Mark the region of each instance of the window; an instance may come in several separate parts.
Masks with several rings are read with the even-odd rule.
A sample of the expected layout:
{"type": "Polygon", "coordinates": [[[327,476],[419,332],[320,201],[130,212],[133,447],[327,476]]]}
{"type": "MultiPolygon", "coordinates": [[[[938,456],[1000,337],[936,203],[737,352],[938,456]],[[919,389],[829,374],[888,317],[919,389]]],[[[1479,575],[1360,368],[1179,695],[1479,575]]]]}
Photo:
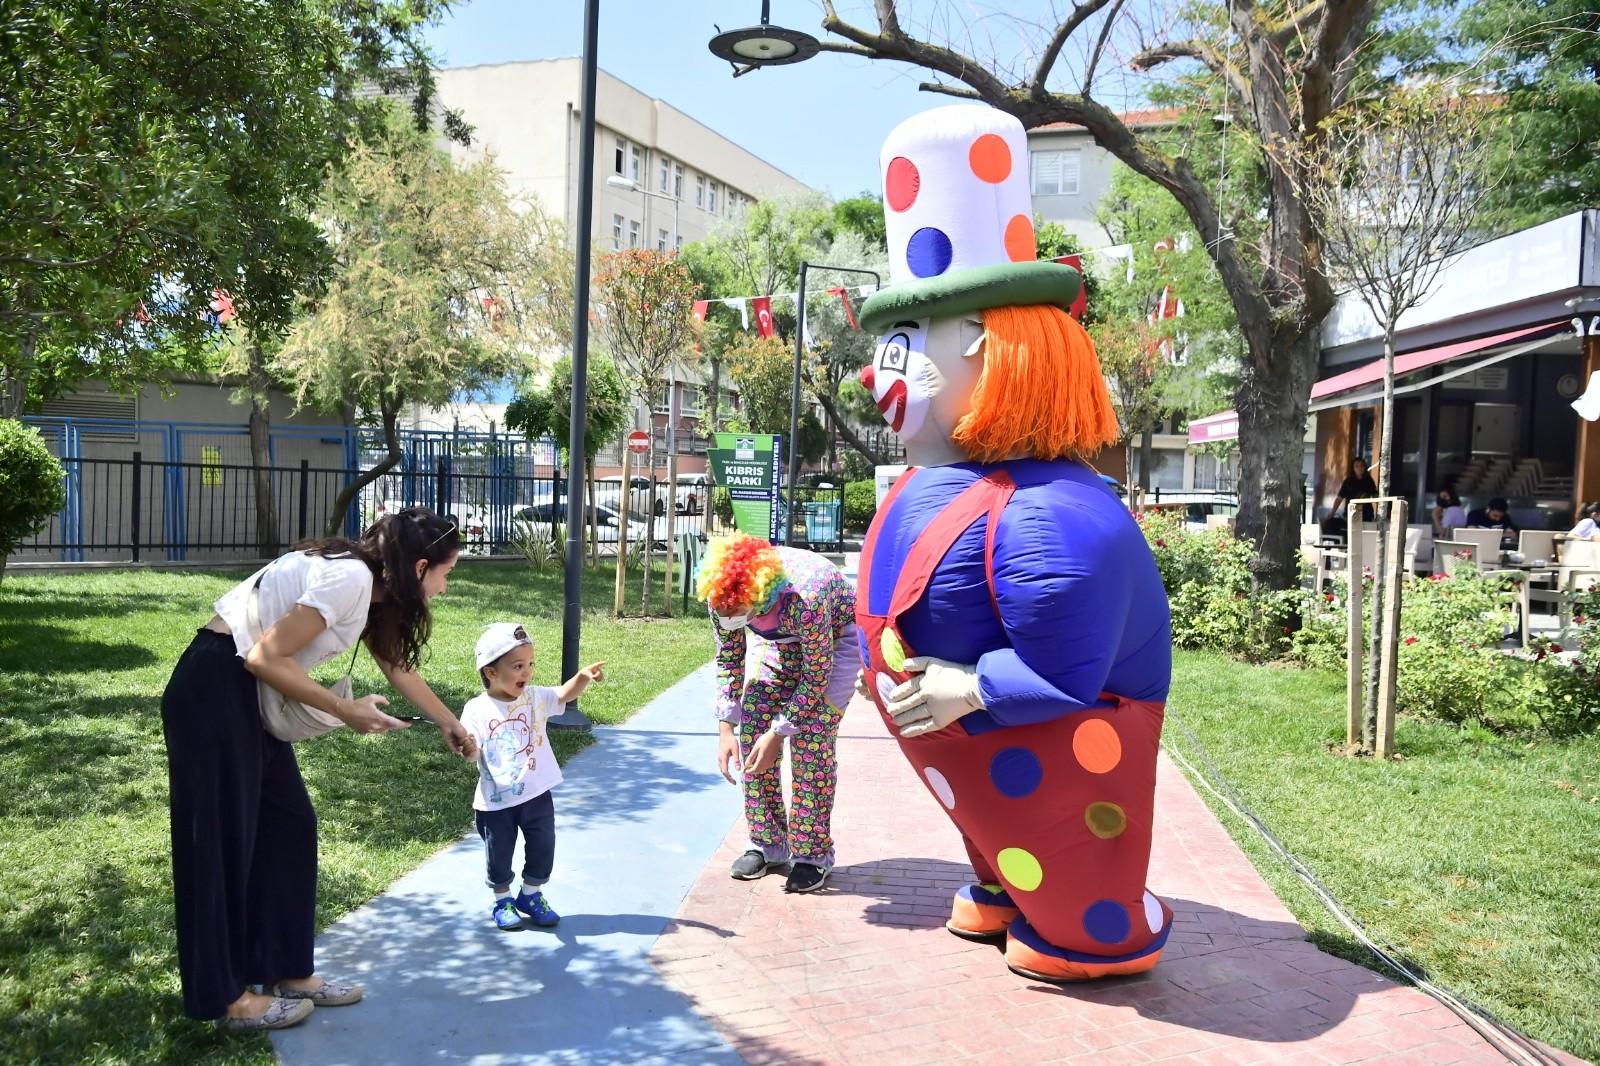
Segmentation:
{"type": "Polygon", "coordinates": [[[683,165],[674,163],[673,168],[673,178],[672,195],[677,199],[681,200],[683,196],[683,165]]]}
{"type": "Polygon", "coordinates": [[[620,175],[624,175],[625,171],[625,161],[628,145],[625,138],[617,137],[616,142],[614,169],[616,174],[620,175]]]}
{"type": "Polygon", "coordinates": [[[664,156],[660,158],[659,173],[659,191],[663,193],[668,192],[671,175],[672,163],[664,156]]]}
{"type": "Polygon", "coordinates": [[[624,219],[621,214],[613,215],[612,234],[613,250],[620,249],[622,245],[624,219]]]}
{"type": "Polygon", "coordinates": [[[696,417],[699,413],[699,389],[689,385],[683,385],[680,397],[680,414],[685,417],[696,417]]]}
{"type": "Polygon", "coordinates": [[[641,229],[641,225],[639,221],[630,219],[628,222],[628,248],[638,248],[640,243],[641,229]]]}
{"type": "Polygon", "coordinates": [[[706,184],[706,180],[704,176],[697,176],[696,181],[696,206],[702,208],[705,206],[706,184]]]}
{"type": "Polygon", "coordinates": [[[706,207],[709,213],[714,215],[717,213],[718,183],[712,181],[709,185],[709,189],[706,207]]]}
{"type": "Polygon", "coordinates": [[[641,175],[640,165],[641,161],[641,151],[639,145],[629,145],[629,169],[626,176],[635,183],[639,183],[641,175]]]}
{"type": "Polygon", "coordinates": [[[658,414],[671,414],[671,398],[673,386],[669,381],[664,387],[662,393],[658,394],[654,412],[658,414]]]}
{"type": "Polygon", "coordinates": [[[681,251],[683,247],[683,237],[679,234],[675,240],[675,250],[681,251]]]}
{"type": "Polygon", "coordinates": [[[1081,149],[1055,151],[1035,151],[1030,153],[1032,190],[1035,195],[1077,195],[1080,190],[1080,167],[1081,149]]]}
{"type": "Polygon", "coordinates": [[[657,250],[663,253],[668,252],[670,245],[669,241],[670,237],[669,232],[665,229],[658,229],[657,250]]]}

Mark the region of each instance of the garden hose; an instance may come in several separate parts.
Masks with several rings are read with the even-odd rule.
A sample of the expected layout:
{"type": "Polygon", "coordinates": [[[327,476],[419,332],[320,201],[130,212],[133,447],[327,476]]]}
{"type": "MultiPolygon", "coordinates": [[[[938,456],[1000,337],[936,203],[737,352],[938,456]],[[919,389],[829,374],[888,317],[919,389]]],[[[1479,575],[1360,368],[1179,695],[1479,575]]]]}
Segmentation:
{"type": "Polygon", "coordinates": [[[1390,942],[1379,943],[1360,921],[1348,913],[1312,870],[1282,843],[1231,787],[1194,732],[1169,708],[1166,717],[1169,722],[1176,722],[1207,768],[1205,775],[1165,738],[1161,747],[1188,772],[1190,777],[1218,799],[1227,808],[1254,829],[1339,922],[1384,965],[1452,1011],[1510,1061],[1535,1066],[1559,1066],[1558,1061],[1527,1036],[1493,1016],[1489,1011],[1428,980],[1424,967],[1408,958],[1390,942]]]}

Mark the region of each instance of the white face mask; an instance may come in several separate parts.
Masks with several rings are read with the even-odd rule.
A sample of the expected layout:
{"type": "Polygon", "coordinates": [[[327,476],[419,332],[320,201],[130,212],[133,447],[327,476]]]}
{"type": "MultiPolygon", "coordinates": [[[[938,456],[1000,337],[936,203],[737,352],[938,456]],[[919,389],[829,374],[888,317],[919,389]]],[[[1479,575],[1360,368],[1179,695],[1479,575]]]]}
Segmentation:
{"type": "Polygon", "coordinates": [[[913,438],[919,432],[927,416],[931,399],[932,367],[925,353],[925,343],[930,320],[900,323],[880,340],[874,354],[870,386],[874,401],[894,432],[903,439],[913,438]]]}
{"type": "Polygon", "coordinates": [[[719,624],[723,629],[731,631],[739,629],[748,625],[750,620],[750,613],[746,612],[738,615],[727,616],[718,614],[717,619],[719,624]]]}

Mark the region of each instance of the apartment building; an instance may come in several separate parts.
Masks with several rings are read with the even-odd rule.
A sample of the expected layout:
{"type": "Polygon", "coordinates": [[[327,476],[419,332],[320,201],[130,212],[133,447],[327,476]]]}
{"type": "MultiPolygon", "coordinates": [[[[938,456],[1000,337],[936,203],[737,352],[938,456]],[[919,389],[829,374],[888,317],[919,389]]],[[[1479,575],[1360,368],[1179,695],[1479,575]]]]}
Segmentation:
{"type": "MultiPolygon", "coordinates": [[[[744,204],[770,195],[807,191],[804,184],[666,102],[646,95],[601,69],[597,82],[592,233],[597,250],[645,247],[667,252],[706,238],[717,221],[730,217],[744,204]]],[[[460,111],[473,130],[470,146],[448,146],[459,159],[492,154],[514,190],[533,197],[572,226],[577,214],[581,125],[581,61],[574,57],[442,69],[436,73],[441,106],[460,111]]],[[[636,426],[652,425],[658,436],[658,455],[670,441],[679,452],[701,451],[702,434],[697,432],[703,385],[693,367],[678,370],[666,395],[636,412],[636,426]]]]}

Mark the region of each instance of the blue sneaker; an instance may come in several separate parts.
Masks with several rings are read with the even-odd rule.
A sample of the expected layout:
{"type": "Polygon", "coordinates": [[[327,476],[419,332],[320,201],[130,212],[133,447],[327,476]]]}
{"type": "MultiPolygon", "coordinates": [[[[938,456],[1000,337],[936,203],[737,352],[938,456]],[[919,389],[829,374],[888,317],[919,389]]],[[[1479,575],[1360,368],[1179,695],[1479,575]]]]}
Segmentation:
{"type": "Polygon", "coordinates": [[[511,898],[500,898],[495,901],[491,909],[491,914],[496,925],[500,930],[509,931],[521,929],[524,924],[517,911],[517,905],[511,898]]]}
{"type": "Polygon", "coordinates": [[[515,909],[540,927],[553,927],[559,923],[561,917],[549,904],[541,892],[537,890],[531,893],[520,893],[514,900],[515,909]]]}

